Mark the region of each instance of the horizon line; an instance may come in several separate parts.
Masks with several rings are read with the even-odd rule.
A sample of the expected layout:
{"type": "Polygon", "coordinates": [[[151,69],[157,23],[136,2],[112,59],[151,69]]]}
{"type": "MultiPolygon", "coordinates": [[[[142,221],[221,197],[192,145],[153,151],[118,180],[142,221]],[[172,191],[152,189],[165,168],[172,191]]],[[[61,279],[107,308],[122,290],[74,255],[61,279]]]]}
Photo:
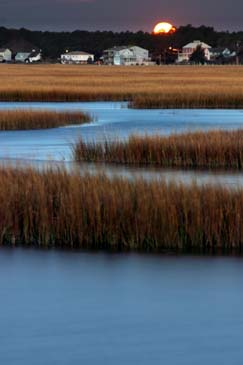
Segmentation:
{"type": "MultiPolygon", "coordinates": [[[[34,32],[42,32],[63,33],[85,32],[92,33],[99,32],[126,33],[126,32],[133,33],[138,33],[140,32],[149,34],[153,34],[153,30],[151,28],[151,31],[147,30],[139,29],[135,30],[129,29],[120,30],[108,29],[96,29],[91,30],[83,28],[63,29],[62,31],[61,29],[47,28],[43,27],[42,29],[40,28],[36,28],[20,26],[14,26],[0,25],[0,28],[4,28],[8,30],[18,30],[16,31],[24,30],[34,32]]],[[[203,24],[199,25],[194,25],[189,23],[184,25],[175,26],[178,31],[181,28],[192,26],[190,27],[197,29],[204,27],[207,28],[212,28],[215,32],[220,33],[230,33],[230,34],[243,32],[243,28],[240,30],[218,29],[214,27],[216,26],[203,24]]]]}

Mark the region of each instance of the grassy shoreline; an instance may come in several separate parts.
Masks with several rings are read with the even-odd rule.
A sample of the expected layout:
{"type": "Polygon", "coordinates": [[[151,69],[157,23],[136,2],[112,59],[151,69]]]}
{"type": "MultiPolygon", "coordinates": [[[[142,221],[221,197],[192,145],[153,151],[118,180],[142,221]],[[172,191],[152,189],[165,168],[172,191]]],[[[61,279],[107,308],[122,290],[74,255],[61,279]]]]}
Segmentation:
{"type": "Polygon", "coordinates": [[[198,90],[194,92],[187,92],[183,95],[182,91],[174,92],[169,92],[166,95],[162,94],[160,95],[156,94],[136,96],[129,102],[129,107],[133,109],[243,109],[243,98],[242,91],[240,90],[230,92],[229,90],[224,94],[215,92],[213,93],[209,91],[202,91],[202,93],[198,90]]]}
{"type": "Polygon", "coordinates": [[[27,130],[44,129],[55,128],[63,126],[72,125],[77,125],[91,122],[91,118],[88,114],[81,112],[77,111],[68,112],[64,111],[62,112],[42,110],[28,110],[19,109],[15,110],[0,110],[0,131],[21,130],[27,130]]]}
{"type": "Polygon", "coordinates": [[[200,250],[241,251],[243,246],[243,189],[231,190],[225,187],[204,186],[200,187],[195,185],[187,186],[172,184],[167,184],[161,181],[147,182],[142,180],[130,181],[121,178],[111,179],[103,175],[95,176],[87,175],[82,177],[78,173],[70,175],[63,170],[38,172],[28,169],[24,170],[7,168],[0,168],[0,245],[16,245],[46,247],[53,247],[121,251],[150,251],[183,250],[189,252],[200,250]]]}
{"type": "Polygon", "coordinates": [[[74,160],[78,161],[114,163],[119,164],[151,166],[152,165],[161,167],[182,168],[215,169],[234,169],[241,170],[243,167],[243,130],[227,131],[214,130],[206,132],[191,132],[166,136],[160,136],[156,135],[148,136],[133,135],[127,141],[103,142],[98,143],[92,142],[85,143],[81,140],[74,145],[73,150],[74,160]]]}
{"type": "Polygon", "coordinates": [[[0,65],[0,101],[40,101],[52,102],[103,101],[128,101],[133,108],[243,108],[243,66],[195,66],[127,67],[92,66],[52,65],[0,65]]]}

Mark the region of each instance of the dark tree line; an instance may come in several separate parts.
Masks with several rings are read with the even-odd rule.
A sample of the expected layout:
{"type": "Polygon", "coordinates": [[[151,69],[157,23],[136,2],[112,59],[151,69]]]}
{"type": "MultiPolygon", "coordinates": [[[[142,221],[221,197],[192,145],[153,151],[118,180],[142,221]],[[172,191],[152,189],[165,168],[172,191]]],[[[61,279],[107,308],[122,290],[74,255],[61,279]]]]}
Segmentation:
{"type": "Polygon", "coordinates": [[[227,47],[233,50],[238,50],[241,54],[241,46],[243,46],[243,32],[219,32],[210,27],[205,26],[195,27],[188,25],[179,27],[176,33],[162,36],[155,35],[140,31],[135,33],[130,31],[117,33],[110,31],[100,31],[92,32],[86,31],[60,32],[38,31],[32,31],[25,29],[8,29],[0,26],[0,47],[8,46],[14,42],[17,45],[23,41],[36,47],[42,50],[44,57],[52,59],[57,59],[66,49],[70,50],[81,50],[95,54],[96,58],[101,56],[103,50],[114,46],[129,45],[137,45],[147,49],[156,57],[160,56],[170,47],[180,48],[187,43],[197,39],[205,42],[214,47],[227,47]]]}

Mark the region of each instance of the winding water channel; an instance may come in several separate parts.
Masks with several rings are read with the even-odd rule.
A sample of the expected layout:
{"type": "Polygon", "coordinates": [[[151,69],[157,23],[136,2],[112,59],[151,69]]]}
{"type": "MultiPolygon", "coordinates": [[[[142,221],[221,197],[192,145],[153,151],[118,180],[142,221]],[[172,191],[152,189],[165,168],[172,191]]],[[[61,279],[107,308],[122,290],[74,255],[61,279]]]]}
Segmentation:
{"type": "Polygon", "coordinates": [[[243,127],[243,110],[140,110],[128,109],[126,103],[112,102],[66,103],[5,103],[0,103],[0,109],[19,109],[24,108],[58,110],[82,110],[91,114],[94,118],[94,122],[90,124],[45,130],[0,132],[0,159],[2,164],[25,166],[30,165],[35,168],[42,168],[48,166],[56,167],[63,166],[71,170],[78,167],[83,173],[89,172],[93,173],[104,172],[111,176],[121,175],[130,178],[161,179],[186,183],[195,182],[199,184],[209,183],[233,186],[243,186],[243,173],[239,172],[174,170],[155,168],[143,168],[119,166],[100,164],[85,164],[78,165],[72,162],[71,145],[81,137],[87,141],[93,141],[107,139],[124,139],[133,133],[146,134],[158,134],[167,135],[171,133],[179,133],[185,131],[219,129],[237,129],[243,127]]]}
{"type": "MultiPolygon", "coordinates": [[[[242,308],[243,296],[243,257],[211,257],[92,253],[51,250],[20,249],[0,248],[0,364],[13,365],[54,365],[84,364],[89,365],[103,364],[110,365],[146,365],[150,364],[187,365],[223,364],[241,365],[243,356],[242,338],[243,328],[242,308]]],[[[241,128],[243,124],[243,110],[129,110],[124,103],[0,103],[0,108],[77,109],[90,112],[96,118],[94,123],[80,126],[33,131],[0,132],[0,157],[2,165],[32,166],[41,170],[47,166],[75,169],[90,173],[104,172],[112,176],[122,175],[131,178],[162,178],[168,181],[224,184],[235,187],[243,186],[243,173],[239,172],[174,170],[154,168],[141,168],[99,164],[76,164],[72,162],[71,145],[81,136],[86,140],[101,140],[105,138],[127,138],[131,133],[166,134],[191,130],[226,129],[241,128]]]]}

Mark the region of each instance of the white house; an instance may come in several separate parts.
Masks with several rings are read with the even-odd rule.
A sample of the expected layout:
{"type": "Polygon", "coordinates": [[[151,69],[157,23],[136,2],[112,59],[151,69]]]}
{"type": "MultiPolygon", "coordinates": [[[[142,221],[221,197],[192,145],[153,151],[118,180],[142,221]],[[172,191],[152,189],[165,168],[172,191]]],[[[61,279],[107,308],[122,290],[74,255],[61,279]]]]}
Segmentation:
{"type": "Polygon", "coordinates": [[[20,62],[25,63],[29,56],[30,56],[31,52],[18,52],[15,57],[15,62],[20,62]]]}
{"type": "Polygon", "coordinates": [[[7,62],[11,61],[12,57],[12,53],[10,49],[6,48],[0,48],[0,62],[7,62]]]}
{"type": "Polygon", "coordinates": [[[41,51],[35,51],[33,50],[26,60],[25,62],[27,63],[31,63],[40,62],[42,60],[42,56],[41,51]]]}
{"type": "Polygon", "coordinates": [[[204,51],[205,56],[206,60],[210,61],[210,49],[213,48],[209,45],[205,43],[198,40],[196,40],[184,46],[181,53],[178,53],[178,57],[177,62],[180,63],[184,62],[186,63],[190,61],[190,58],[192,54],[193,54],[198,47],[201,47],[204,51]]]}
{"type": "Polygon", "coordinates": [[[40,62],[42,60],[42,56],[41,51],[31,50],[33,51],[23,51],[17,52],[16,56],[15,57],[15,62],[30,63],[40,62]]]}
{"type": "Polygon", "coordinates": [[[140,47],[136,46],[122,46],[120,47],[114,47],[110,49],[105,50],[103,53],[103,58],[104,64],[109,65],[145,65],[151,63],[151,59],[149,57],[149,51],[140,47]]]}
{"type": "Polygon", "coordinates": [[[81,51],[75,51],[71,52],[68,52],[64,54],[61,55],[61,63],[64,64],[86,64],[90,62],[94,62],[94,55],[92,54],[81,51]]]}

